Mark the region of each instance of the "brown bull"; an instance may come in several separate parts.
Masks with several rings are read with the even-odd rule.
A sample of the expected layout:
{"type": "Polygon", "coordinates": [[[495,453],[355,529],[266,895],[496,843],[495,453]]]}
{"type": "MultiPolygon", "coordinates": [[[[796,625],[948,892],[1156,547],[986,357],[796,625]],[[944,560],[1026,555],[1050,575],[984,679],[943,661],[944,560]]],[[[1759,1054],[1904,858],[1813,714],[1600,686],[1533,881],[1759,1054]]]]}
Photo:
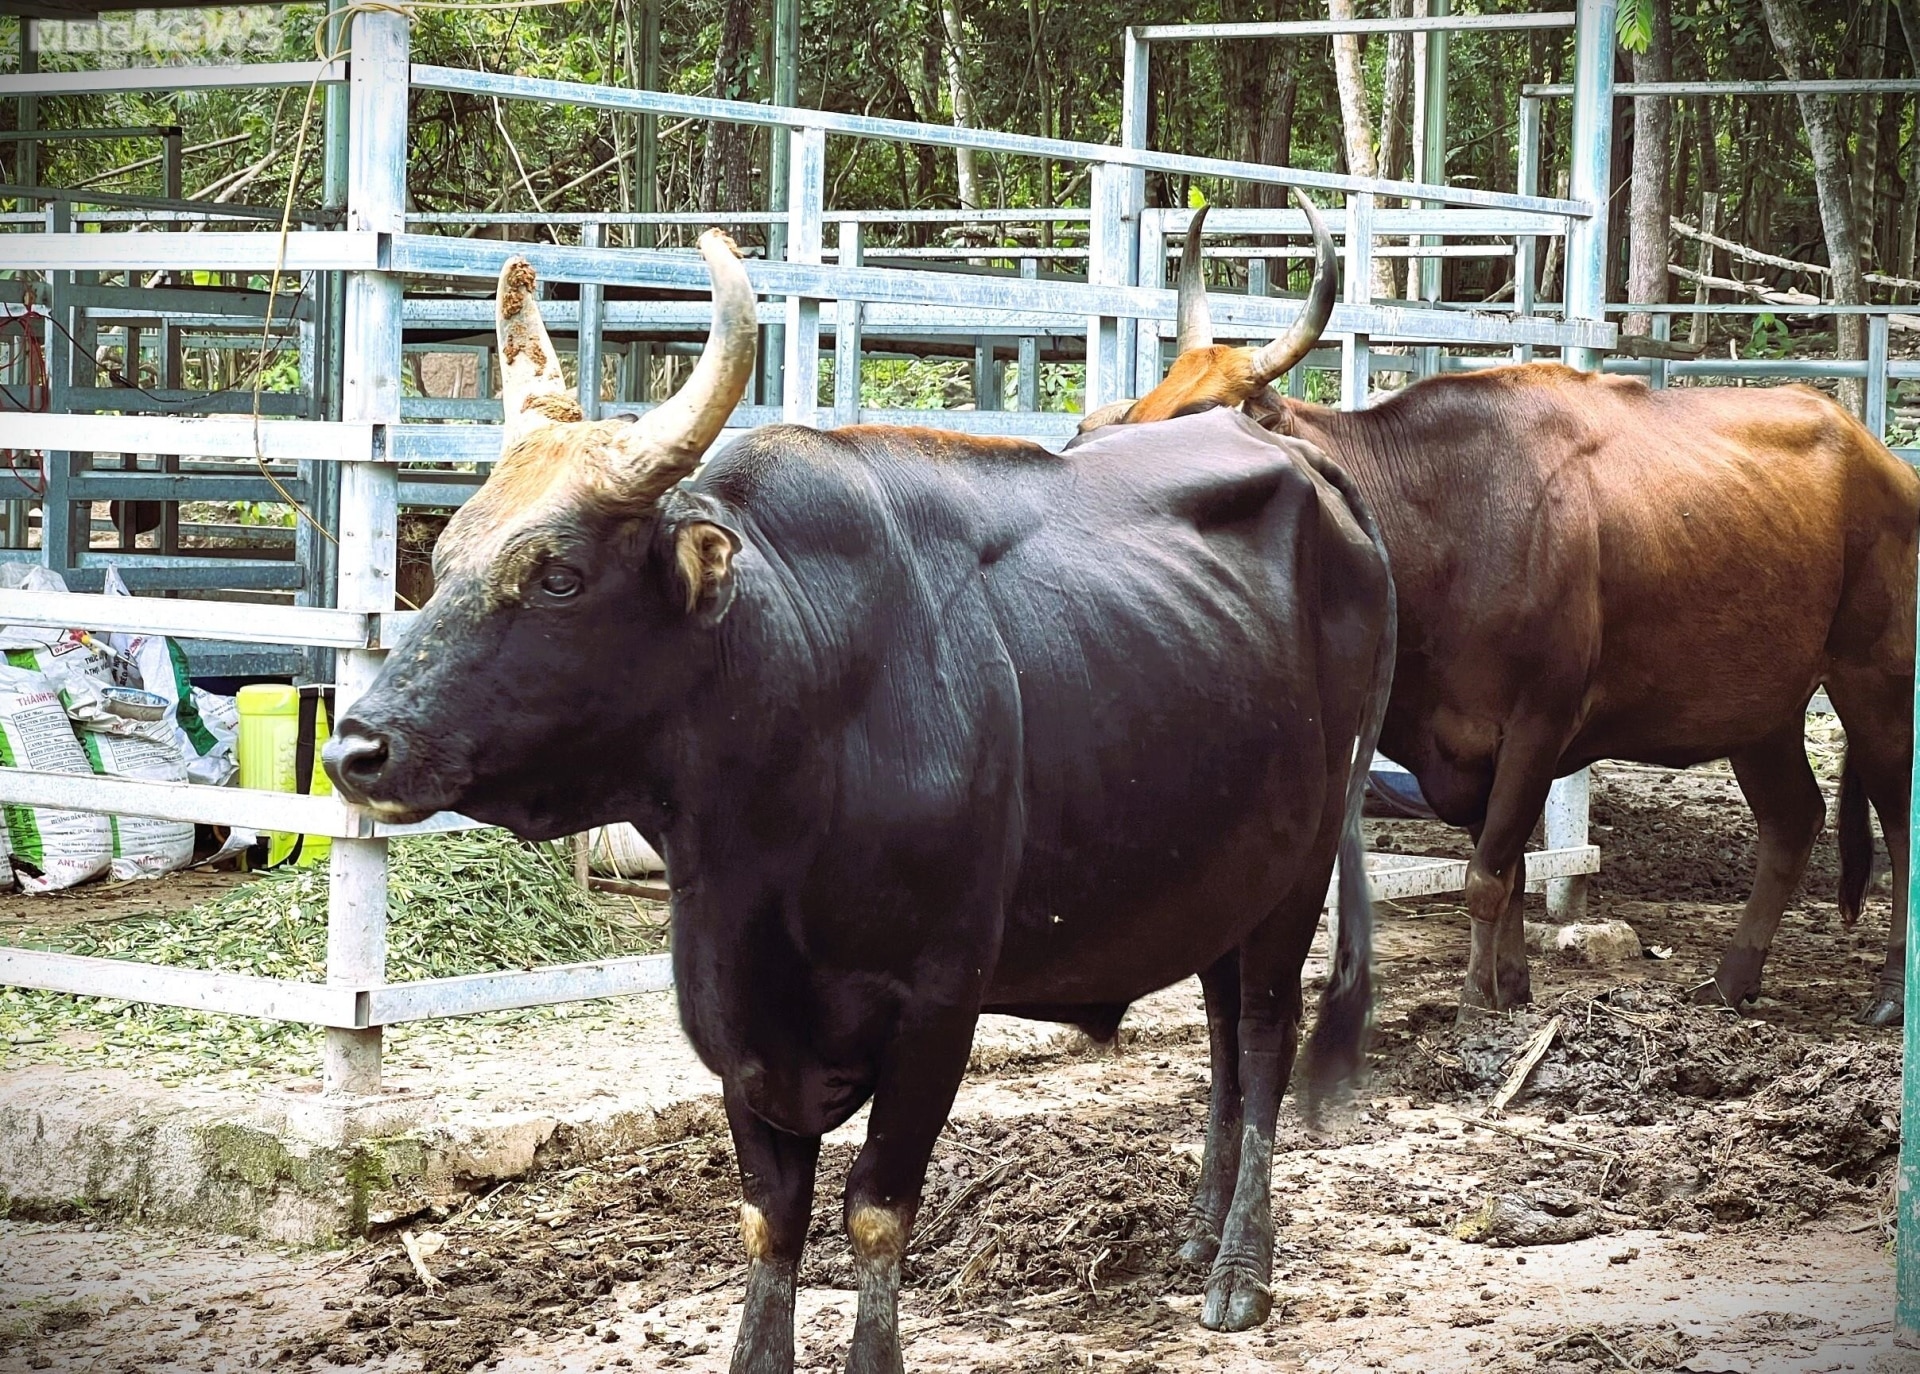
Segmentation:
{"type": "Polygon", "coordinates": [[[1269,386],[1312,348],[1331,312],[1336,271],[1332,241],[1309,205],[1318,251],[1314,290],[1289,335],[1257,349],[1213,346],[1198,255],[1201,214],[1191,229],[1180,270],[1180,356],[1150,395],[1091,414],[1081,427],[1157,421],[1214,407],[1239,407],[1270,430],[1314,442],[1345,466],[1382,524],[1400,599],[1399,659],[1381,749],[1413,772],[1437,814],[1475,837],[1465,890],[1474,933],[1462,1008],[1506,1009],[1530,998],[1522,923],[1526,846],[1553,780],[1606,757],[1679,767],[1727,757],[1758,822],[1757,874],[1738,928],[1703,996],[1735,1007],[1756,997],[1771,940],[1824,822],[1824,801],[1803,749],[1803,712],[1824,685],[1849,738],[1838,821],[1843,919],[1857,918],[1874,856],[1866,804],[1878,811],[1893,860],[1892,919],[1886,961],[1864,1021],[1893,1025],[1902,1013],[1920,478],[1833,401],[1809,388],[1651,390],[1641,383],[1542,363],[1424,379],[1362,412],[1341,412],[1278,395],[1269,386]]]}

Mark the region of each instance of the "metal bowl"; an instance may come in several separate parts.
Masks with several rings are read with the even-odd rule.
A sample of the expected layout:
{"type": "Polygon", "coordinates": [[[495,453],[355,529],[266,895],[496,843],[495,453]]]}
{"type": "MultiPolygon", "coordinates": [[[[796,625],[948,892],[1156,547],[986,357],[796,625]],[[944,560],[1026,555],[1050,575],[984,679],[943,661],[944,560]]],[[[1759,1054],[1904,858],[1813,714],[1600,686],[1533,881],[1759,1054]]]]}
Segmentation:
{"type": "Polygon", "coordinates": [[[165,717],[169,703],[164,697],[143,690],[116,686],[101,689],[101,695],[108,711],[123,718],[145,721],[161,720],[165,717]]]}

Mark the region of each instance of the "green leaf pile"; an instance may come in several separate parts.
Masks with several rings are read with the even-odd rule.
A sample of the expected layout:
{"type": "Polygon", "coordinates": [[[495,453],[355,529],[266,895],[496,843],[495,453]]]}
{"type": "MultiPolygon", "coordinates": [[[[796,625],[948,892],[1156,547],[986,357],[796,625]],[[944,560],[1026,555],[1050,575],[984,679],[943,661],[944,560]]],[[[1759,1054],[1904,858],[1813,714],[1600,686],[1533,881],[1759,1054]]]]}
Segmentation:
{"type": "MultiPolygon", "coordinates": [[[[631,904],[600,899],[575,884],[568,854],[552,845],[523,843],[500,831],[486,830],[395,841],[389,871],[388,980],[398,982],[644,953],[658,946],[657,928],[638,918],[631,904]]],[[[106,1064],[175,1080],[214,1071],[309,1071],[317,1062],[319,1031],[312,1027],[15,988],[0,989],[0,1070],[25,1057],[106,1064]]],[[[324,978],[329,880],[324,867],[275,870],[185,911],[59,929],[22,942],[84,955],[308,981],[324,978]]]]}

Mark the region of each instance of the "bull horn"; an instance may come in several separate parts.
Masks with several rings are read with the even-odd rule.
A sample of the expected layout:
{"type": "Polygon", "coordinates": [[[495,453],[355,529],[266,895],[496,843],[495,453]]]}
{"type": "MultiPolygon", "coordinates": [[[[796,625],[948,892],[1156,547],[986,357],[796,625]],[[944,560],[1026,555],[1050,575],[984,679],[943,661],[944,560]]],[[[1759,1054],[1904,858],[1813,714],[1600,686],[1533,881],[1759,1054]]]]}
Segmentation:
{"type": "Polygon", "coordinates": [[[1331,236],[1312,201],[1296,187],[1291,189],[1293,196],[1305,213],[1315,242],[1315,267],[1304,309],[1286,334],[1255,350],[1249,361],[1251,379],[1257,387],[1263,387],[1285,374],[1312,350],[1326,327],[1333,309],[1338,278],[1337,256],[1331,236]]]}
{"type": "Polygon", "coordinates": [[[1208,207],[1201,207],[1191,219],[1179,265],[1177,281],[1177,351],[1181,353],[1211,346],[1214,341],[1209,308],[1206,299],[1201,250],[1202,230],[1208,214],[1208,207]]]}
{"type": "Polygon", "coordinates": [[[716,437],[746,391],[756,356],[757,313],[755,297],[736,246],[729,235],[717,228],[704,232],[698,242],[712,282],[712,319],[708,339],[690,378],[677,393],[626,428],[616,441],[616,450],[634,484],[631,494],[636,501],[651,501],[693,470],[716,437]]]}
{"type": "Polygon", "coordinates": [[[537,304],[535,270],[525,258],[515,256],[504,265],[498,279],[496,298],[496,336],[501,359],[504,420],[503,453],[550,424],[579,421],[582,417],[578,402],[567,387],[537,304]]]}

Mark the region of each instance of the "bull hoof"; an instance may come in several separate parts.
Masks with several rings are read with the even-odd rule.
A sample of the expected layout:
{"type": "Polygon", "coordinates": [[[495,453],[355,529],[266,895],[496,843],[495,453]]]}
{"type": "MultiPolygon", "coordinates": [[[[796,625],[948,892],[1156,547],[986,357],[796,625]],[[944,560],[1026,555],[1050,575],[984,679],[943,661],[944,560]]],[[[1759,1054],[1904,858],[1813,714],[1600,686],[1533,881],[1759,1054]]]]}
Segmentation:
{"type": "Polygon", "coordinates": [[[1462,994],[1457,1015],[1457,1024],[1464,1026],[1478,1023],[1499,1015],[1499,1009],[1478,994],[1469,991],[1462,994]]]}
{"type": "Polygon", "coordinates": [[[1508,1009],[1531,1005],[1532,1000],[1529,970],[1523,967],[1516,972],[1510,970],[1502,971],[1499,977],[1500,996],[1502,1007],[1508,1009]]]}
{"type": "Polygon", "coordinates": [[[1742,1005],[1750,1005],[1757,1001],[1758,989],[1753,988],[1741,993],[1730,992],[1715,978],[1706,982],[1691,990],[1691,999],[1694,1004],[1702,1006],[1716,1006],[1738,1012],[1742,1005]]]}
{"type": "Polygon", "coordinates": [[[1872,1004],[1862,1011],[1856,1019],[1860,1023],[1871,1027],[1886,1028],[1902,1026],[1904,1017],[1903,998],[1898,995],[1888,995],[1883,992],[1872,1004]]]}
{"type": "Polygon", "coordinates": [[[1229,1263],[1218,1266],[1209,1276],[1201,1316],[1201,1324],[1209,1330],[1232,1332],[1248,1330],[1263,1324],[1271,1313],[1271,1288],[1249,1266],[1229,1263]]]}
{"type": "Polygon", "coordinates": [[[1219,1235],[1200,1221],[1189,1221],[1187,1238],[1178,1250],[1177,1258],[1181,1264],[1198,1269],[1209,1269],[1217,1256],[1220,1245],[1219,1235]]]}

